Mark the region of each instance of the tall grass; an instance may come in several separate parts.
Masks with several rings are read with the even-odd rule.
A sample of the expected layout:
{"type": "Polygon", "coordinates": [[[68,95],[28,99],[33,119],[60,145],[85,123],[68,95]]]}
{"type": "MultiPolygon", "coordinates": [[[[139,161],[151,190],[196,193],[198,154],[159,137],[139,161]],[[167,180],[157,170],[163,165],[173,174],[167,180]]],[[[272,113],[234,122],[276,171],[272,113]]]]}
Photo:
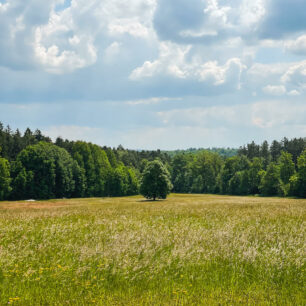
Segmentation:
{"type": "Polygon", "coordinates": [[[0,304],[39,305],[86,305],[90,304],[111,305],[208,305],[246,304],[253,305],[306,305],[305,286],[305,224],[306,200],[291,199],[200,195],[172,195],[166,201],[148,202],[139,197],[59,200],[36,202],[0,202],[0,304]]]}

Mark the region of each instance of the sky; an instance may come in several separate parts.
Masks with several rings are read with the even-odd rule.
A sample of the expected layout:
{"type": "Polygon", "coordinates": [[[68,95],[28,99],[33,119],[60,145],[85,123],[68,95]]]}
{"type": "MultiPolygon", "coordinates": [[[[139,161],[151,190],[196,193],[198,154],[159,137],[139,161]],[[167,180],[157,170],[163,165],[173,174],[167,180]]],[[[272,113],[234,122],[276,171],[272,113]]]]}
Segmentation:
{"type": "Polygon", "coordinates": [[[306,0],[89,0],[0,0],[0,121],[14,129],[37,128],[54,139],[59,136],[73,140],[85,140],[101,145],[116,147],[120,144],[129,149],[177,149],[207,147],[238,147],[253,140],[258,143],[268,140],[306,136],[306,0]]]}

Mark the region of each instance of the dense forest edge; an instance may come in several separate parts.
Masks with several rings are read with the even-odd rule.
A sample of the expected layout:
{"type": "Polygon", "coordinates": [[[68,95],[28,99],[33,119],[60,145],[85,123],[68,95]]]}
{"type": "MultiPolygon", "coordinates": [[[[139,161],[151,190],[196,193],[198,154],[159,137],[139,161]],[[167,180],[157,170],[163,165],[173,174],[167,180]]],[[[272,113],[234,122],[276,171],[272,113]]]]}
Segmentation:
{"type": "Polygon", "coordinates": [[[280,141],[274,140],[270,145],[266,140],[258,146],[254,141],[238,149],[230,148],[194,149],[170,151],[144,151],[124,149],[120,144],[117,148],[103,147],[85,141],[71,141],[58,137],[53,143],[50,137],[43,135],[39,129],[34,132],[27,128],[23,134],[19,130],[13,131],[9,126],[5,128],[0,121],[0,200],[47,199],[56,198],[120,196],[134,195],[139,194],[139,187],[143,172],[148,162],[158,159],[164,164],[170,173],[174,193],[207,193],[237,195],[293,196],[306,198],[306,138],[284,139],[280,141]]]}

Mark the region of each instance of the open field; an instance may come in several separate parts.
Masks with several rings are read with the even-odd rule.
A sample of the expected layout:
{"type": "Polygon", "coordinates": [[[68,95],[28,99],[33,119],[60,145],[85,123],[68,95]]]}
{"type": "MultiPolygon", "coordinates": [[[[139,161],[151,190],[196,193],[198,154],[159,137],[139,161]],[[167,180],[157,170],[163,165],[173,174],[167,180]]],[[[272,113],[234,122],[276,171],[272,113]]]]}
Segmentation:
{"type": "Polygon", "coordinates": [[[56,200],[36,202],[0,202],[0,304],[39,305],[85,305],[89,304],[112,305],[183,305],[197,305],[201,304],[222,305],[236,304],[263,305],[277,304],[284,305],[306,305],[305,288],[305,233],[306,199],[292,199],[203,195],[171,195],[166,201],[148,202],[139,197],[56,200]]]}

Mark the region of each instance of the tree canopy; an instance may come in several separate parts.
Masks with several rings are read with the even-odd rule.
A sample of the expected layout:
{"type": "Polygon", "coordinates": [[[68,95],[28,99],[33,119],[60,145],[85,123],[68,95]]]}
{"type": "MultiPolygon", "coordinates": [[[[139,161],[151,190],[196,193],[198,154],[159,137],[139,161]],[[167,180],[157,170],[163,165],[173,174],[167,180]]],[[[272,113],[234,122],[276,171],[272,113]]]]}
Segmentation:
{"type": "Polygon", "coordinates": [[[170,179],[170,175],[168,171],[161,161],[155,160],[156,161],[149,162],[146,166],[144,170],[142,175],[140,188],[140,192],[145,198],[150,199],[156,200],[157,198],[161,199],[165,199],[170,192],[172,188],[171,180],[170,179]]]}
{"type": "MultiPolygon", "coordinates": [[[[32,131],[28,128],[22,134],[18,129],[14,132],[8,125],[5,129],[0,121],[0,199],[24,199],[28,198],[43,199],[61,197],[88,197],[125,196],[138,194],[140,184],[143,194],[151,195],[143,184],[148,168],[158,160],[164,168],[163,175],[168,178],[163,186],[168,186],[165,191],[161,192],[161,197],[167,195],[170,190],[179,193],[211,193],[245,195],[258,194],[272,196],[291,196],[306,197],[306,138],[296,138],[290,139],[284,138],[280,141],[274,140],[270,145],[266,140],[261,144],[257,144],[253,141],[237,149],[194,149],[166,151],[129,150],[120,145],[116,148],[101,146],[83,141],[72,141],[59,137],[53,142],[48,136],[44,136],[40,130],[32,131]]],[[[146,179],[153,180],[152,175],[146,179]]]]}

